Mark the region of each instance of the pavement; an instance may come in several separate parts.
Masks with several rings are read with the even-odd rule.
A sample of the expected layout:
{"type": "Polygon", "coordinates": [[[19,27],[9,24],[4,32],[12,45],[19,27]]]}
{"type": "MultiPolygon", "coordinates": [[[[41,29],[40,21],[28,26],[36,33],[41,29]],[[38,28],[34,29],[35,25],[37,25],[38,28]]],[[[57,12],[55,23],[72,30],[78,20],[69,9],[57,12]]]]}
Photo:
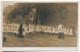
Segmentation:
{"type": "Polygon", "coordinates": [[[7,34],[3,34],[3,37],[6,37],[6,42],[3,42],[3,47],[76,47],[77,45],[77,37],[67,36],[66,35],[64,39],[59,39],[57,35],[50,34],[38,33],[32,33],[34,34],[29,35],[31,34],[27,34],[23,37],[25,38],[18,38],[18,36],[10,35],[7,34]]]}

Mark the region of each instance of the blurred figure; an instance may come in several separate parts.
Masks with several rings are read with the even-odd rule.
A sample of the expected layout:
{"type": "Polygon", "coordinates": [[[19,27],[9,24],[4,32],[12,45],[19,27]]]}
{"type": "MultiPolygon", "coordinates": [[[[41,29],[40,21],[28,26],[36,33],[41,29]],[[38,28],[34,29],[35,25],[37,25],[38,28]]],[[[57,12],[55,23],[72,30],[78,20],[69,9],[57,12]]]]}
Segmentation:
{"type": "Polygon", "coordinates": [[[59,24],[58,29],[59,34],[58,32],[58,38],[64,38],[63,26],[62,24],[59,24]]]}
{"type": "Polygon", "coordinates": [[[19,33],[18,36],[19,38],[23,38],[23,31],[22,24],[20,24],[19,31],[18,29],[19,33]]]}
{"type": "Polygon", "coordinates": [[[73,25],[71,25],[70,30],[70,34],[71,36],[75,36],[75,29],[73,25]]]}
{"type": "Polygon", "coordinates": [[[3,37],[3,42],[6,42],[6,37],[3,37]]]}

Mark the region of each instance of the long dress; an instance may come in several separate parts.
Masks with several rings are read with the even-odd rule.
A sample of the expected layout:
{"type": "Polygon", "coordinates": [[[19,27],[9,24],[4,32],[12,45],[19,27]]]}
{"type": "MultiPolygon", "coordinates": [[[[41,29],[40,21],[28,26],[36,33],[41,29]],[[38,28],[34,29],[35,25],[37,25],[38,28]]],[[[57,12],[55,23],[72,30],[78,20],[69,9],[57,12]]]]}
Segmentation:
{"type": "Polygon", "coordinates": [[[64,25],[60,25],[58,26],[58,30],[59,34],[58,32],[58,38],[64,38],[63,26],[64,25]]]}
{"type": "Polygon", "coordinates": [[[74,26],[71,26],[70,29],[70,35],[74,36],[75,34],[75,30],[74,26]]]}
{"type": "Polygon", "coordinates": [[[23,38],[23,32],[22,25],[21,23],[19,28],[18,32],[19,30],[19,35],[18,36],[19,38],[23,38]]]}

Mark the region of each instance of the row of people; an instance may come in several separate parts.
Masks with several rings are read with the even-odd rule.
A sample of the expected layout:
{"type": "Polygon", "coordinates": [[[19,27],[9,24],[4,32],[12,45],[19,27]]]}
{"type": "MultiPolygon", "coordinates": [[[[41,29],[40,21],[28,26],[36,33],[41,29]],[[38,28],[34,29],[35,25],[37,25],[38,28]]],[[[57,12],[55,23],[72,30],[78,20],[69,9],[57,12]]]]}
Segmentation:
{"type": "MultiPolygon", "coordinates": [[[[65,33],[63,34],[71,34],[72,33],[72,29],[69,29],[63,28],[60,26],[56,28],[55,27],[45,26],[40,26],[42,25],[38,26],[29,25],[31,26],[29,26],[23,25],[23,30],[24,28],[23,34],[25,34],[31,32],[43,32],[47,33],[45,32],[50,33],[57,33],[61,31],[65,33]]],[[[16,26],[18,25],[12,26],[8,26],[10,25],[3,27],[3,32],[11,32],[18,33],[19,26],[19,24],[17,28],[16,26]]]]}

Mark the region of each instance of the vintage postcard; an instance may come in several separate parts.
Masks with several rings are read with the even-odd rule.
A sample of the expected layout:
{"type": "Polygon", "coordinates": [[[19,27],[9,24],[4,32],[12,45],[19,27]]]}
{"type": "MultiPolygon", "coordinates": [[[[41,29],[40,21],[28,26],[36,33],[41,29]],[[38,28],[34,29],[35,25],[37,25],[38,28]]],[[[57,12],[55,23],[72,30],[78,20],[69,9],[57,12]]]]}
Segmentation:
{"type": "Polygon", "coordinates": [[[78,5],[77,1],[76,3],[63,3],[65,2],[61,3],[40,3],[34,2],[36,3],[32,2],[34,3],[22,2],[16,2],[4,1],[6,2],[2,2],[2,6],[3,20],[3,38],[2,43],[3,41],[2,46],[5,47],[43,47],[47,48],[48,47],[77,47],[78,45],[78,5]]]}

